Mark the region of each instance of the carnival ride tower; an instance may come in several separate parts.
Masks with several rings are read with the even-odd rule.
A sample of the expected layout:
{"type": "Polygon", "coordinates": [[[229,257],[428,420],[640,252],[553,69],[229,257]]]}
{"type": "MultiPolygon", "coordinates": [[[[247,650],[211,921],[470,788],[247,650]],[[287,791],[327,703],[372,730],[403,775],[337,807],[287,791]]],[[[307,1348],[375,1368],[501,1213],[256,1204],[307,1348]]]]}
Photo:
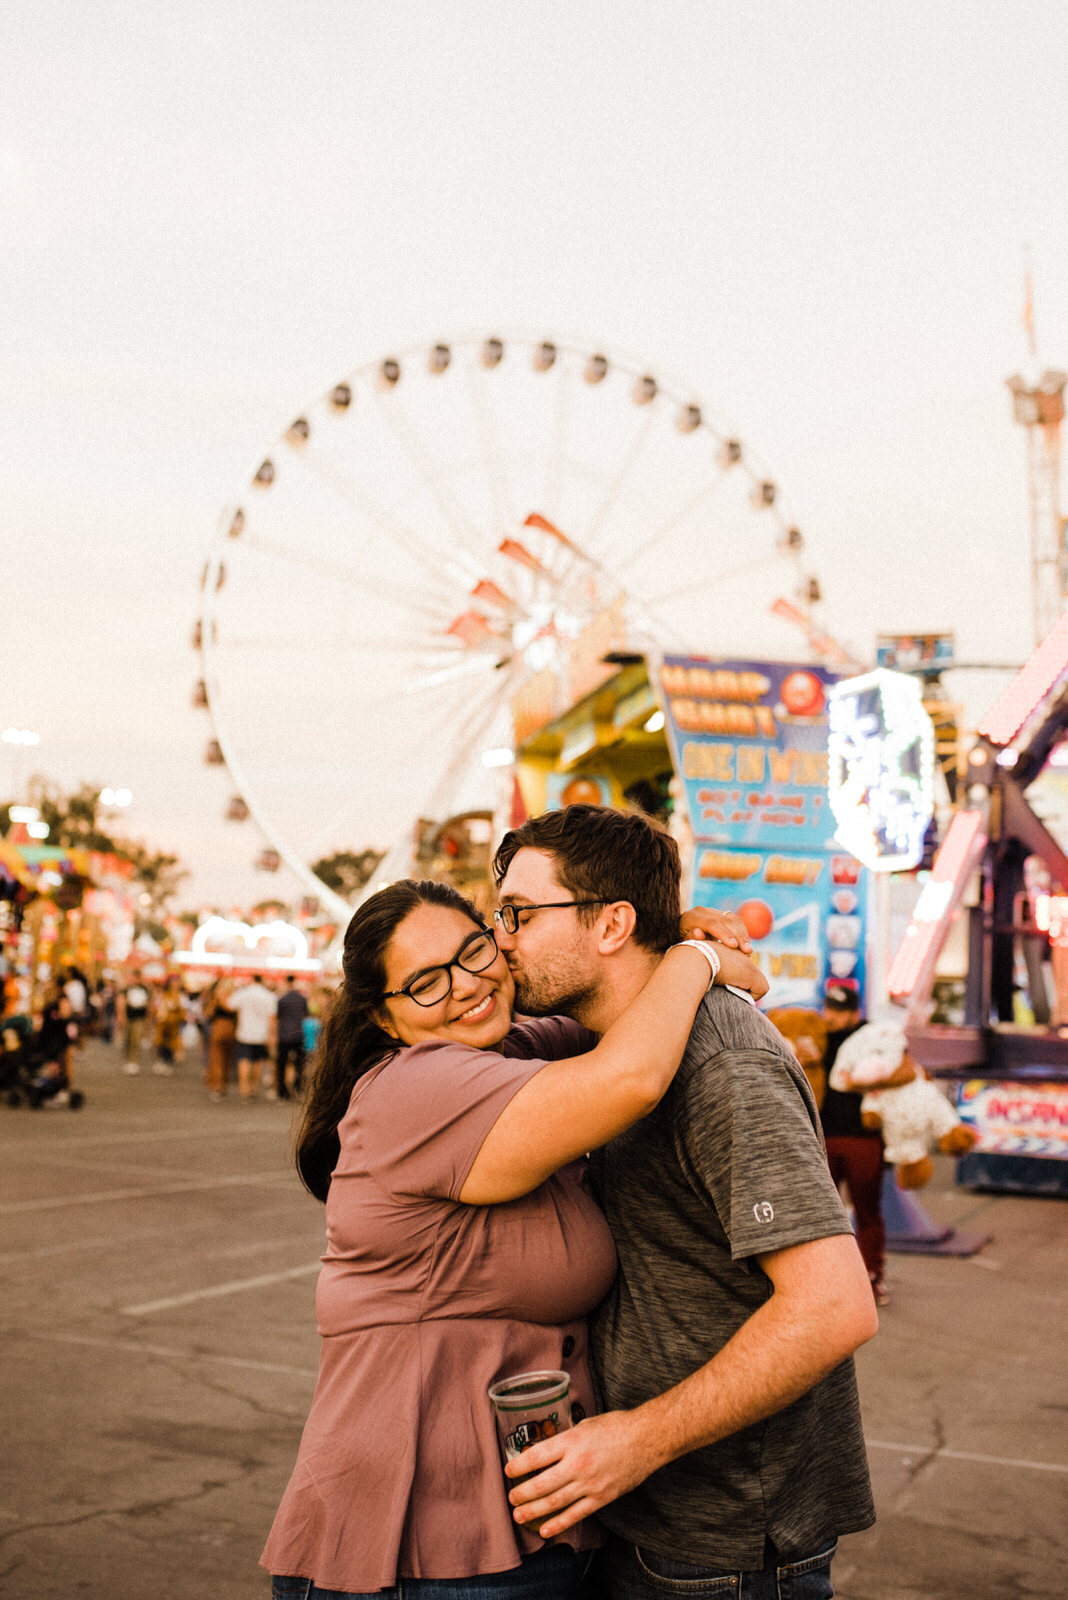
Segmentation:
{"type": "Polygon", "coordinates": [[[1068,591],[1068,524],[1063,514],[1060,493],[1061,430],[1065,412],[1064,394],[1068,373],[1050,368],[1039,373],[1034,326],[1032,292],[1027,276],[1023,322],[1028,336],[1032,373],[1029,379],[1016,373],[1006,381],[1013,398],[1013,419],[1027,429],[1028,470],[1031,538],[1033,630],[1036,647],[1046,637],[1062,611],[1068,591]]]}

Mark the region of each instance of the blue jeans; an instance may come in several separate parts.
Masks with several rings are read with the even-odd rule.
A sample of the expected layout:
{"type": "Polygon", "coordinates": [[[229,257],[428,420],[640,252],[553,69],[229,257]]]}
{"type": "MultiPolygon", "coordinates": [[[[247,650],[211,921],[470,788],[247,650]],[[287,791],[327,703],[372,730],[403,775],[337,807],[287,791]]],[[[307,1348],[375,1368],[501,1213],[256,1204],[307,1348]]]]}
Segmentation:
{"type": "Polygon", "coordinates": [[[312,1580],[296,1577],[273,1577],[271,1600],[582,1600],[584,1581],[591,1562],[590,1551],[577,1552],[565,1545],[558,1545],[523,1558],[521,1566],[507,1571],[452,1579],[402,1579],[394,1586],[367,1595],[319,1588],[312,1580]]]}
{"type": "Polygon", "coordinates": [[[762,1570],[744,1571],[696,1566],[632,1545],[613,1535],[607,1548],[599,1554],[597,1563],[606,1600],[834,1600],[830,1569],[837,1542],[808,1558],[776,1565],[774,1559],[762,1570]]]}

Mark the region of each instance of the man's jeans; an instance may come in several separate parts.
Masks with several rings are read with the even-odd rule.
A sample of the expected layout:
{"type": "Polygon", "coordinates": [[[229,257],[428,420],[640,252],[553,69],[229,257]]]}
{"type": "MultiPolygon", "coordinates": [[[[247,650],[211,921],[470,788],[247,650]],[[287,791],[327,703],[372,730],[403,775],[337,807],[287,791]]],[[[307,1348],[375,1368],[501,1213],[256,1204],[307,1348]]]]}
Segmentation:
{"type": "Polygon", "coordinates": [[[403,1579],[394,1586],[369,1595],[322,1589],[309,1580],[295,1577],[273,1577],[271,1600],[582,1600],[586,1575],[591,1563],[591,1552],[576,1552],[566,1545],[551,1547],[524,1558],[521,1566],[504,1572],[441,1580],[403,1579]]]}
{"type": "Polygon", "coordinates": [[[598,1555],[597,1564],[606,1600],[832,1600],[834,1592],[829,1570],[836,1544],[808,1558],[775,1565],[774,1555],[763,1571],[730,1571],[696,1566],[632,1545],[613,1535],[607,1548],[598,1555]]]}

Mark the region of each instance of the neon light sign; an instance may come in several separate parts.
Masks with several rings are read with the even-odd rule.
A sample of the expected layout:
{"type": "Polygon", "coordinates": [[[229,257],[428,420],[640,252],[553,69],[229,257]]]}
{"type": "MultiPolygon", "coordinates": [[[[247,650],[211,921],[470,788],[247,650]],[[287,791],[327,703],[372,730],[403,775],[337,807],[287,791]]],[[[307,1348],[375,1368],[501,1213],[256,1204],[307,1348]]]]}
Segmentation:
{"type": "Polygon", "coordinates": [[[319,972],[322,962],[309,956],[308,940],[301,929],[281,920],[254,925],[213,915],[198,927],[189,950],[177,953],[174,960],[183,964],[224,969],[237,967],[292,972],[319,972]]]}
{"type": "Polygon", "coordinates": [[[836,838],[864,864],[877,871],[898,871],[913,868],[921,861],[924,837],[933,813],[934,734],[931,720],[923,706],[919,682],[906,675],[882,669],[838,683],[829,688],[828,797],[837,823],[836,838]]]}

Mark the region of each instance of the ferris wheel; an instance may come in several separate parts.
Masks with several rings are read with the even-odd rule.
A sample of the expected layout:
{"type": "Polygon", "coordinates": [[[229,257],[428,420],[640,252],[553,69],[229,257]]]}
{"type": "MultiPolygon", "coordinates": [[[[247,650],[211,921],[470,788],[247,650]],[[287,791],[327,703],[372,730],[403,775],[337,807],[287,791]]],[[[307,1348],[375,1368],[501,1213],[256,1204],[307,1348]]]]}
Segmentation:
{"type": "Polygon", "coordinates": [[[598,349],[538,338],[476,336],[411,349],[361,367],[302,412],[266,452],[240,499],[225,508],[204,571],[196,641],[202,659],[196,697],[213,721],[207,759],[226,768],[233,787],[228,816],[253,820],[266,842],[261,864],[286,866],[340,919],[352,908],[313,876],[311,863],[338,850],[387,852],[377,879],[408,871],[417,821],[496,805],[501,778],[481,758],[511,745],[510,699],[534,673],[553,668],[570,641],[611,605],[623,616],[631,650],[794,657],[801,625],[820,652],[813,616],[820,589],[774,480],[737,438],[675,381],[598,349]]]}

